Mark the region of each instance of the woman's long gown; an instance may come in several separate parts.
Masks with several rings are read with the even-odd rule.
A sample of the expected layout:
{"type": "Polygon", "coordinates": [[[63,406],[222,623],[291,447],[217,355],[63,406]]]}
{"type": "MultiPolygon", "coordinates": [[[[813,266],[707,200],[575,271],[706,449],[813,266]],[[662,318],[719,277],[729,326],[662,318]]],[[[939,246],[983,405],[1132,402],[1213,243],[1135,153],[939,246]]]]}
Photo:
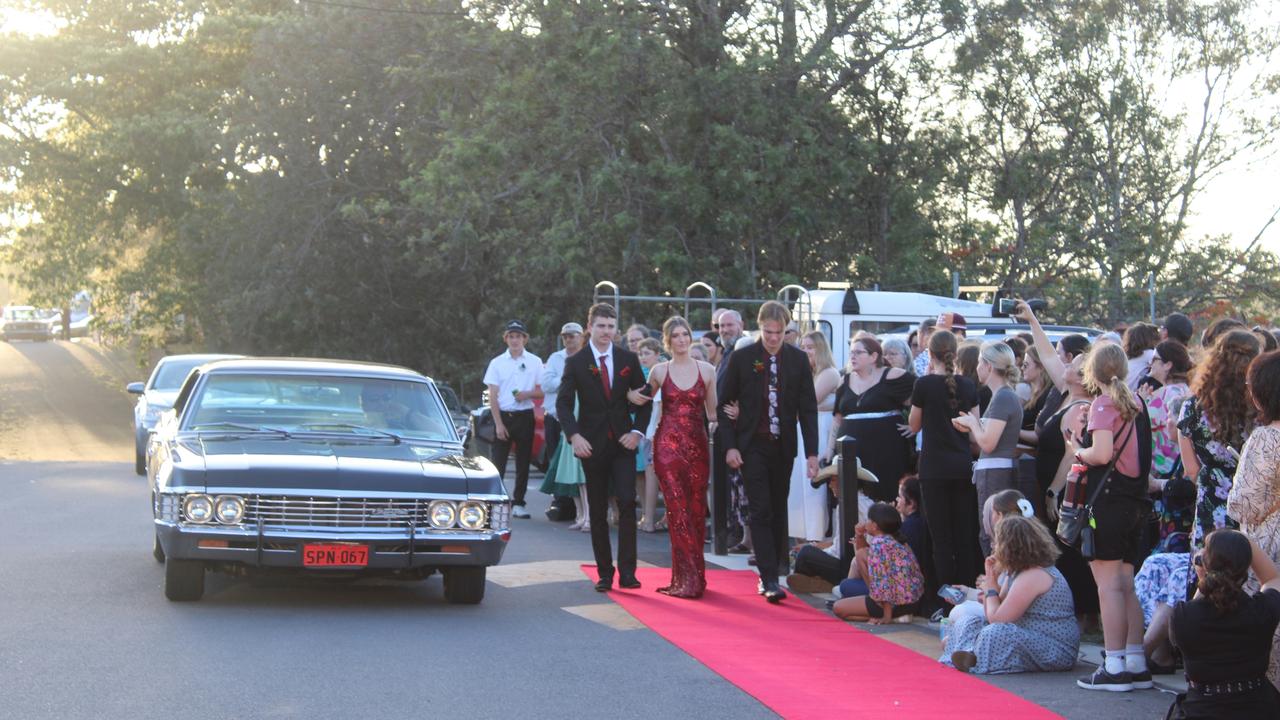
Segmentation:
{"type": "Polygon", "coordinates": [[[658,591],[677,597],[694,598],[701,596],[706,587],[704,555],[707,484],[709,471],[709,451],[705,423],[705,387],[700,375],[691,388],[681,390],[668,373],[661,388],[663,399],[662,415],[654,438],[654,466],[666,503],[669,535],[672,555],[672,584],[658,591]]]}
{"type": "MultiPolygon", "coordinates": [[[[825,485],[815,489],[807,476],[807,464],[802,441],[798,447],[796,460],[793,465],[788,498],[788,526],[790,536],[805,540],[822,540],[829,535],[829,521],[828,491],[825,485]]],[[[827,409],[818,411],[819,458],[823,456],[827,449],[831,425],[834,419],[830,409],[834,403],[834,391],[818,401],[818,407],[827,409]]],[[[802,437],[797,422],[797,438],[802,437]]]]}

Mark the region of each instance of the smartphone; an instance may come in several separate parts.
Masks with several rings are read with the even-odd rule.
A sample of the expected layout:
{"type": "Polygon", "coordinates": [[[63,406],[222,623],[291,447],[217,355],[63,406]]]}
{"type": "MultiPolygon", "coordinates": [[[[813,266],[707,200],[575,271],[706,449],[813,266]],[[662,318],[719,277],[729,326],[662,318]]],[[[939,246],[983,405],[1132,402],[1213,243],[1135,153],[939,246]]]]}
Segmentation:
{"type": "Polygon", "coordinates": [[[1003,315],[1007,315],[1011,314],[1016,310],[1017,302],[1015,299],[1007,298],[1000,298],[998,302],[998,312],[1003,315]]]}
{"type": "Polygon", "coordinates": [[[964,591],[951,585],[944,585],[938,589],[937,595],[953,605],[957,605],[965,601],[966,596],[964,591]]]}

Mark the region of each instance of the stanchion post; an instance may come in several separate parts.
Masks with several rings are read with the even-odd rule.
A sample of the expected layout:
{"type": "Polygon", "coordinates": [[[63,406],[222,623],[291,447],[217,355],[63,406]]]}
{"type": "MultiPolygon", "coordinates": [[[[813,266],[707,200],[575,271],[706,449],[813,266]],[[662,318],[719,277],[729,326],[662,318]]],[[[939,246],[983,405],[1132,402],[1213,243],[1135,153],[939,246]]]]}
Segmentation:
{"type": "Polygon", "coordinates": [[[729,497],[727,477],[727,466],[722,462],[717,462],[717,449],[714,433],[709,438],[710,477],[712,478],[712,524],[713,554],[720,556],[728,555],[728,501],[729,497]]]}
{"type": "Polygon", "coordinates": [[[840,467],[838,475],[838,514],[840,521],[837,535],[842,563],[851,560],[855,551],[849,541],[853,536],[853,529],[859,520],[857,498],[857,469],[856,440],[853,436],[845,435],[837,439],[840,467]]]}

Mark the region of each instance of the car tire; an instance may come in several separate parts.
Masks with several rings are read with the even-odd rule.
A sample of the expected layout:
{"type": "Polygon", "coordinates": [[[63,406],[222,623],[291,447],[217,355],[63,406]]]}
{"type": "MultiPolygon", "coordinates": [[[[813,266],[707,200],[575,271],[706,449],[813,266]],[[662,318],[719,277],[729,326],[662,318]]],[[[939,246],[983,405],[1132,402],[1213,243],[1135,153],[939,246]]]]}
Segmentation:
{"type": "Polygon", "coordinates": [[[139,443],[135,438],[135,473],[139,476],[146,476],[146,451],[145,442],[139,443]]]}
{"type": "Polygon", "coordinates": [[[158,533],[153,536],[153,548],[152,553],[155,560],[159,563],[165,563],[166,557],[162,546],[159,540],[158,533]]]}
{"type": "Polygon", "coordinates": [[[447,601],[452,604],[477,604],[481,602],[484,596],[486,580],[486,567],[455,567],[443,569],[444,594],[447,601]]]}
{"type": "Polygon", "coordinates": [[[171,558],[165,558],[165,595],[171,601],[182,602],[199,600],[203,596],[205,568],[203,562],[188,560],[178,560],[171,558]]]}

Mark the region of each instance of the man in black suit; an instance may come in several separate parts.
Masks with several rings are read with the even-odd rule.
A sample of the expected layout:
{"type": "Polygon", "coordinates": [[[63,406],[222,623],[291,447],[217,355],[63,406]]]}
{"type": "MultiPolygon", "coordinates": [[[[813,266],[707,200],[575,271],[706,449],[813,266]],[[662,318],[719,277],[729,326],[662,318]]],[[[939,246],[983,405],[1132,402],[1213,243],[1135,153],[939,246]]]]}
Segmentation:
{"type": "Polygon", "coordinates": [[[614,572],[608,522],[609,484],[613,484],[618,506],[618,555],[619,585],[624,588],[640,588],[640,582],[636,578],[636,449],[649,423],[651,405],[635,406],[628,401],[627,392],[645,386],[645,379],[637,355],[613,343],[617,330],[617,312],[610,304],[597,303],[588,311],[589,344],[582,350],[567,358],[556,402],[557,415],[575,455],[582,460],[586,480],[593,551],[599,574],[596,591],[611,590],[614,572]]]}
{"type": "Polygon", "coordinates": [[[801,426],[809,479],[816,475],[818,440],[816,398],[809,362],[804,352],[782,341],[791,315],[784,305],[773,300],[762,305],[757,318],[761,334],[759,342],[731,354],[729,366],[718,382],[719,410],[719,441],[729,468],[740,469],[748,501],[748,522],[761,581],[760,591],[770,603],[778,603],[787,596],[777,582],[782,563],[788,558],[788,531],[787,504],[792,467],[797,455],[796,420],[801,426]],[[736,421],[726,414],[725,405],[738,404],[736,421]]]}

